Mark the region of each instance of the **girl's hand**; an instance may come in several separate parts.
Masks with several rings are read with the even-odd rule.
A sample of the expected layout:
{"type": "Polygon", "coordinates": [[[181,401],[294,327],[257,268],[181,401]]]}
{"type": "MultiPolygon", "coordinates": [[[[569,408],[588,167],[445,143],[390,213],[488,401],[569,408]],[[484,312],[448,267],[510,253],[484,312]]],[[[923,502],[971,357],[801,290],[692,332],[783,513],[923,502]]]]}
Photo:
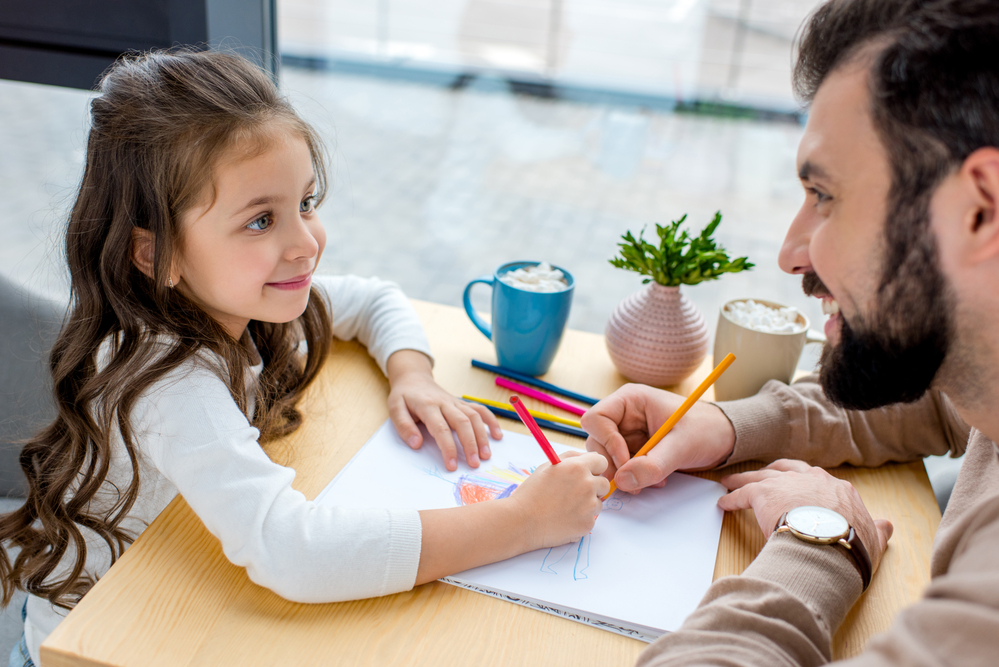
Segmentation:
{"type": "Polygon", "coordinates": [[[467,403],[444,391],[433,379],[430,361],[424,354],[411,350],[400,350],[389,357],[387,368],[391,389],[388,401],[390,418],[403,440],[415,450],[423,445],[423,438],[416,424],[421,421],[436,441],[443,455],[447,471],[457,470],[457,451],[452,432],[456,432],[467,462],[472,467],[478,467],[480,459],[490,459],[489,434],[495,440],[501,439],[502,433],[496,417],[483,406],[467,403]]]}
{"type": "Polygon", "coordinates": [[[601,498],[610,490],[609,480],[599,475],[608,467],[607,459],[596,453],[581,453],[569,452],[561,455],[562,462],[554,466],[548,463],[541,464],[515,491],[510,498],[520,504],[528,543],[528,550],[557,546],[575,541],[590,532],[602,507],[601,498]]]}
{"type": "Polygon", "coordinates": [[[558,465],[542,464],[510,497],[444,509],[420,511],[422,530],[420,561],[416,579],[418,585],[446,576],[541,548],[570,543],[586,535],[592,528],[602,505],[600,498],[609,490],[609,481],[599,475],[607,466],[606,459],[598,454],[569,453],[558,465]]]}

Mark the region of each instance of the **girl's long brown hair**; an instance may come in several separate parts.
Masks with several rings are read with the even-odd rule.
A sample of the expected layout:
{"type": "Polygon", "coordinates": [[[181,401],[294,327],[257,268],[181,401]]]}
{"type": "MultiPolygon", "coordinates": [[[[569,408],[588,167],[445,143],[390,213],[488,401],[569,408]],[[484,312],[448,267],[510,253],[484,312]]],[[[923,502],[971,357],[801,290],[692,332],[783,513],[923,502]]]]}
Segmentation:
{"type": "MultiPolygon", "coordinates": [[[[67,228],[66,251],[72,281],[69,314],[49,357],[58,417],[25,446],[19,460],[28,481],[28,497],[21,509],[0,518],[0,542],[21,548],[13,564],[0,548],[4,606],[18,587],[66,608],[76,603],[95,582],[84,570],[87,550],[83,526],[107,542],[113,563],[134,537],[120,526],[139,496],[138,451],[129,417],[143,391],[203,349],[220,359],[217,371],[242,411],[248,406],[244,372],[250,363],[248,340],[238,341],[179,290],[166,284],[173,255],[184,248],[180,217],[213,192],[213,167],[237,144],[263,150],[276,124],[300,133],[309,146],[317,182],[317,199],[325,192],[325,162],[321,143],[313,129],[298,117],[264,72],[240,57],[216,52],[176,51],[125,56],[107,72],[92,103],[85,171],[67,228]],[[118,436],[131,463],[132,479],[109,511],[93,501],[105,485],[118,436]],[[155,241],[153,278],[141,273],[132,262],[133,231],[135,227],[150,231],[155,241]],[[75,551],[75,563],[65,576],[52,576],[68,551],[75,551]],[[166,353],[152,339],[171,341],[166,353]]],[[[316,376],[331,346],[330,315],[314,290],[303,315],[286,325],[252,321],[247,330],[265,364],[256,389],[253,422],[263,443],[295,430],[302,420],[295,406],[302,391],[316,376]],[[304,358],[298,351],[302,338],[308,346],[304,358]]]]}

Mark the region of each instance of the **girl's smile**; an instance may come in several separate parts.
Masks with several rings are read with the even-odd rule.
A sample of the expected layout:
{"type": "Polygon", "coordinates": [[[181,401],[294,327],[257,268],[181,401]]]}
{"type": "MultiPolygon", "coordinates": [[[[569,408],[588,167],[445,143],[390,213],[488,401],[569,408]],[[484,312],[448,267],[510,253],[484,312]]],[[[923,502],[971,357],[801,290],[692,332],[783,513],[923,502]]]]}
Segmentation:
{"type": "Polygon", "coordinates": [[[311,284],[311,273],[308,273],[285,281],[266,283],[266,286],[282,290],[287,290],[291,291],[306,288],[311,284]]]}

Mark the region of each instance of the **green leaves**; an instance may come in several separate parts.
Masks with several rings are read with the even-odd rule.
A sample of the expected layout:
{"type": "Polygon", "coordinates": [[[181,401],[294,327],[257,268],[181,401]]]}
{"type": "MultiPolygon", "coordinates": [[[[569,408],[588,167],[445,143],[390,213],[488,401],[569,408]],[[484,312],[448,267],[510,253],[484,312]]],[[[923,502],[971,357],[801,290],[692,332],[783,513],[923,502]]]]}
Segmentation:
{"type": "Polygon", "coordinates": [[[754,264],[747,261],[749,257],[742,257],[730,260],[727,253],[711,237],[722,220],[721,212],[717,212],[711,222],[696,236],[690,237],[686,230],[680,231],[680,226],[686,221],[686,215],[666,226],[655,224],[659,242],[658,246],[644,240],[644,227],[637,240],[630,231],[622,236],[623,242],[619,243],[619,255],[608,261],[614,266],[649,276],[642,283],[653,281],[665,286],[694,285],[707,280],[715,280],[725,273],[736,273],[753,268],[754,264]]]}

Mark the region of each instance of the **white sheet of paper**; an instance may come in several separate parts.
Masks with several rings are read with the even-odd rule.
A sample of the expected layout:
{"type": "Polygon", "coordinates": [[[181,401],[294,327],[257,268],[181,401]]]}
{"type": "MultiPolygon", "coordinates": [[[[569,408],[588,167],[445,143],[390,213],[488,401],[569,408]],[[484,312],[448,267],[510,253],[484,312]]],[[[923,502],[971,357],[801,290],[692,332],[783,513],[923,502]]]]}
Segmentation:
{"type": "MultiPolygon", "coordinates": [[[[716,503],[726,490],[717,482],[675,473],[662,489],[644,489],[637,497],[618,491],[607,502],[591,533],[577,543],[536,551],[447,577],[444,581],[647,641],[676,628],[693,611],[711,583],[716,558],[723,514],[716,503]]],[[[532,437],[504,431],[503,440],[491,442],[492,458],[476,469],[468,467],[460,455],[458,471],[448,472],[434,440],[424,431],[425,443],[419,451],[408,448],[388,420],[317,498],[315,502],[335,506],[427,509],[446,508],[508,494],[528,473],[547,459],[532,437]]],[[[573,447],[552,443],[557,452],[574,451],[573,447]]]]}

